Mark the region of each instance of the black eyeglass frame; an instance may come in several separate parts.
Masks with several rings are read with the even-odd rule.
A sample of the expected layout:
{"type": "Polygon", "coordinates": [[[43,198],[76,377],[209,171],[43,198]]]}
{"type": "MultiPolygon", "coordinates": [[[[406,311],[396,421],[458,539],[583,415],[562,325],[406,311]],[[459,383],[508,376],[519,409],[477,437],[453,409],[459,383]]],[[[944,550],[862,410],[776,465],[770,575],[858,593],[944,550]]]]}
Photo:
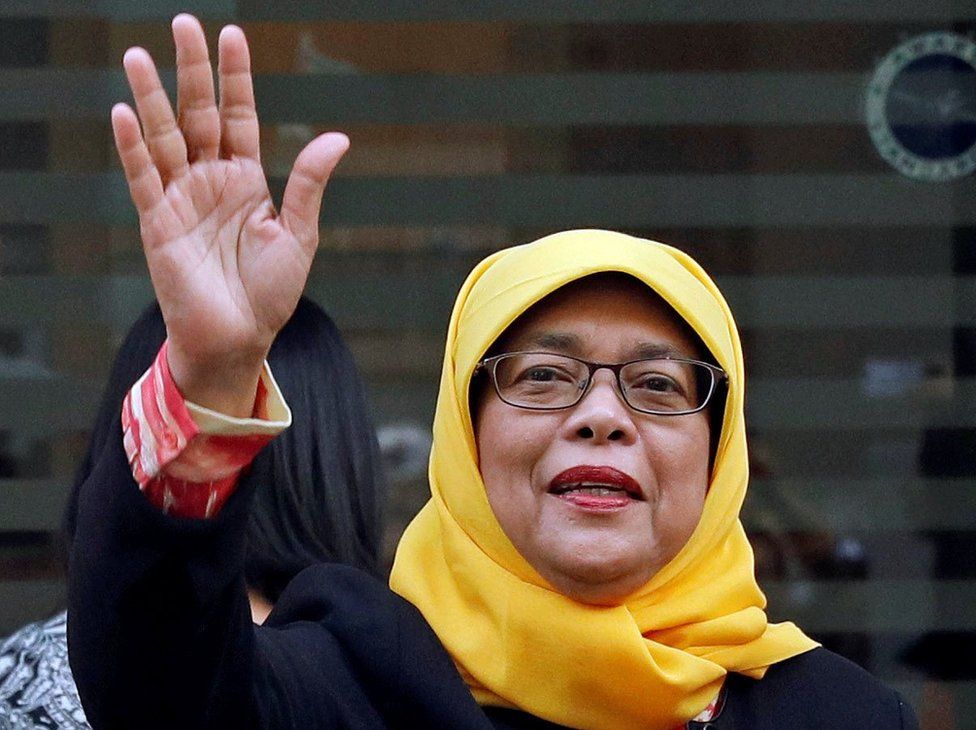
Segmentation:
{"type": "Polygon", "coordinates": [[[618,392],[626,405],[634,411],[650,415],[671,416],[691,415],[705,409],[720,385],[728,380],[728,375],[721,367],[695,359],[665,356],[649,358],[641,358],[621,363],[595,363],[567,354],[541,351],[515,351],[484,358],[476,365],[473,375],[483,372],[487,373],[500,400],[510,406],[526,410],[545,411],[563,410],[577,406],[591,389],[595,372],[601,369],[609,369],[614,375],[618,392]],[[553,355],[566,358],[580,363],[586,366],[588,370],[587,379],[574,402],[566,405],[556,406],[528,406],[510,402],[502,394],[497,382],[496,371],[498,362],[508,357],[519,355],[553,355]],[[712,373],[711,387],[699,406],[693,409],[678,411],[654,411],[636,407],[629,400],[620,378],[621,369],[633,364],[648,361],[665,361],[690,364],[704,367],[712,373]]]}

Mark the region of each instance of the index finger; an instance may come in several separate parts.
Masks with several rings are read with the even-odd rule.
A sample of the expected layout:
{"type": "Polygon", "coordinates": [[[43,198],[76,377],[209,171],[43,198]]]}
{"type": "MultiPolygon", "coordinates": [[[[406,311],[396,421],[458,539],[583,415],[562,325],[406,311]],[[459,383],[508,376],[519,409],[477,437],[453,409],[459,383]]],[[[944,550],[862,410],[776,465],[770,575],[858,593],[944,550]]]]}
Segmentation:
{"type": "Polygon", "coordinates": [[[141,217],[148,214],[164,197],[163,185],[143,140],[138,121],[132,109],[127,104],[116,104],[110,113],[115,144],[119,154],[132,199],[141,217]]]}

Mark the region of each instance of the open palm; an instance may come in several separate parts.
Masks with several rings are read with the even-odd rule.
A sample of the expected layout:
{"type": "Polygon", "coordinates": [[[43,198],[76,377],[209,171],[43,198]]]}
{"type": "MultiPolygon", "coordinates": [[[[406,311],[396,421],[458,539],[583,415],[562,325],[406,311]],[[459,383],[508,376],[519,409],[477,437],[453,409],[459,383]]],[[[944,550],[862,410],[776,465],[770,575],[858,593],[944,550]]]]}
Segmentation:
{"type": "Polygon", "coordinates": [[[328,178],[349,144],[342,134],[325,134],[312,141],[298,156],[286,187],[279,215],[275,210],[260,161],[259,134],[246,38],[240,29],[231,25],[222,30],[218,46],[220,101],[218,109],[206,41],[198,20],[183,14],[172,21],[177,54],[178,114],[174,114],[150,55],[140,47],[128,50],[123,61],[139,115],[122,103],[112,109],[113,130],[133,201],[137,209],[145,253],[156,294],[166,320],[172,371],[188,398],[207,401],[207,389],[216,382],[231,383],[241,374],[243,390],[251,389],[262,360],[277,333],[291,315],[305,284],[317,245],[320,201],[328,178]]]}

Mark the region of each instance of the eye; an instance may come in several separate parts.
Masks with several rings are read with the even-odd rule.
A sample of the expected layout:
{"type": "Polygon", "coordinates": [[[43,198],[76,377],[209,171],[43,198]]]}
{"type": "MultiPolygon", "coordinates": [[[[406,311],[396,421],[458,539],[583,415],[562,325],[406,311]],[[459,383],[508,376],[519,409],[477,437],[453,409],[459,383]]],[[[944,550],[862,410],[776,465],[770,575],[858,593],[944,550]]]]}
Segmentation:
{"type": "Polygon", "coordinates": [[[537,403],[539,398],[557,395],[561,398],[569,399],[568,394],[573,394],[579,391],[581,383],[586,381],[586,367],[571,358],[549,353],[515,353],[500,359],[495,370],[496,383],[503,397],[537,403]]]}
{"type": "Polygon", "coordinates": [[[652,372],[644,374],[631,383],[630,387],[657,393],[679,393],[683,390],[678,383],[671,377],[662,373],[652,372]]]}
{"type": "Polygon", "coordinates": [[[572,374],[565,369],[555,365],[539,364],[530,367],[522,371],[516,380],[520,382],[542,383],[563,382],[570,382],[574,381],[572,374]]]}

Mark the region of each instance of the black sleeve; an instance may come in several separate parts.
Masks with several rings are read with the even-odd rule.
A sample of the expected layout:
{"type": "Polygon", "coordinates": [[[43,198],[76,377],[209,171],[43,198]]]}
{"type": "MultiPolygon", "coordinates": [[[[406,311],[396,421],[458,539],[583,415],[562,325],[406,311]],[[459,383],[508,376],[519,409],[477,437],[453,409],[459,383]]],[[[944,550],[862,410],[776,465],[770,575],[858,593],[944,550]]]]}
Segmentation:
{"type": "Polygon", "coordinates": [[[119,427],[116,438],[110,438],[79,495],[76,533],[71,552],[69,571],[69,659],[89,722],[95,728],[251,727],[257,715],[251,692],[254,640],[242,571],[243,543],[250,493],[235,493],[214,520],[180,520],[161,514],[140,492],[129,471],[119,427]]]}
{"type": "Polygon", "coordinates": [[[77,530],[70,564],[68,637],[71,667],[92,728],[202,728],[415,727],[490,728],[434,633],[415,609],[373,578],[346,566],[326,565],[306,569],[287,587],[263,628],[252,625],[243,578],[244,537],[251,495],[244,489],[234,494],[214,520],[186,520],[164,516],[141,495],[129,472],[119,434],[107,446],[80,492],[77,530]]]}

